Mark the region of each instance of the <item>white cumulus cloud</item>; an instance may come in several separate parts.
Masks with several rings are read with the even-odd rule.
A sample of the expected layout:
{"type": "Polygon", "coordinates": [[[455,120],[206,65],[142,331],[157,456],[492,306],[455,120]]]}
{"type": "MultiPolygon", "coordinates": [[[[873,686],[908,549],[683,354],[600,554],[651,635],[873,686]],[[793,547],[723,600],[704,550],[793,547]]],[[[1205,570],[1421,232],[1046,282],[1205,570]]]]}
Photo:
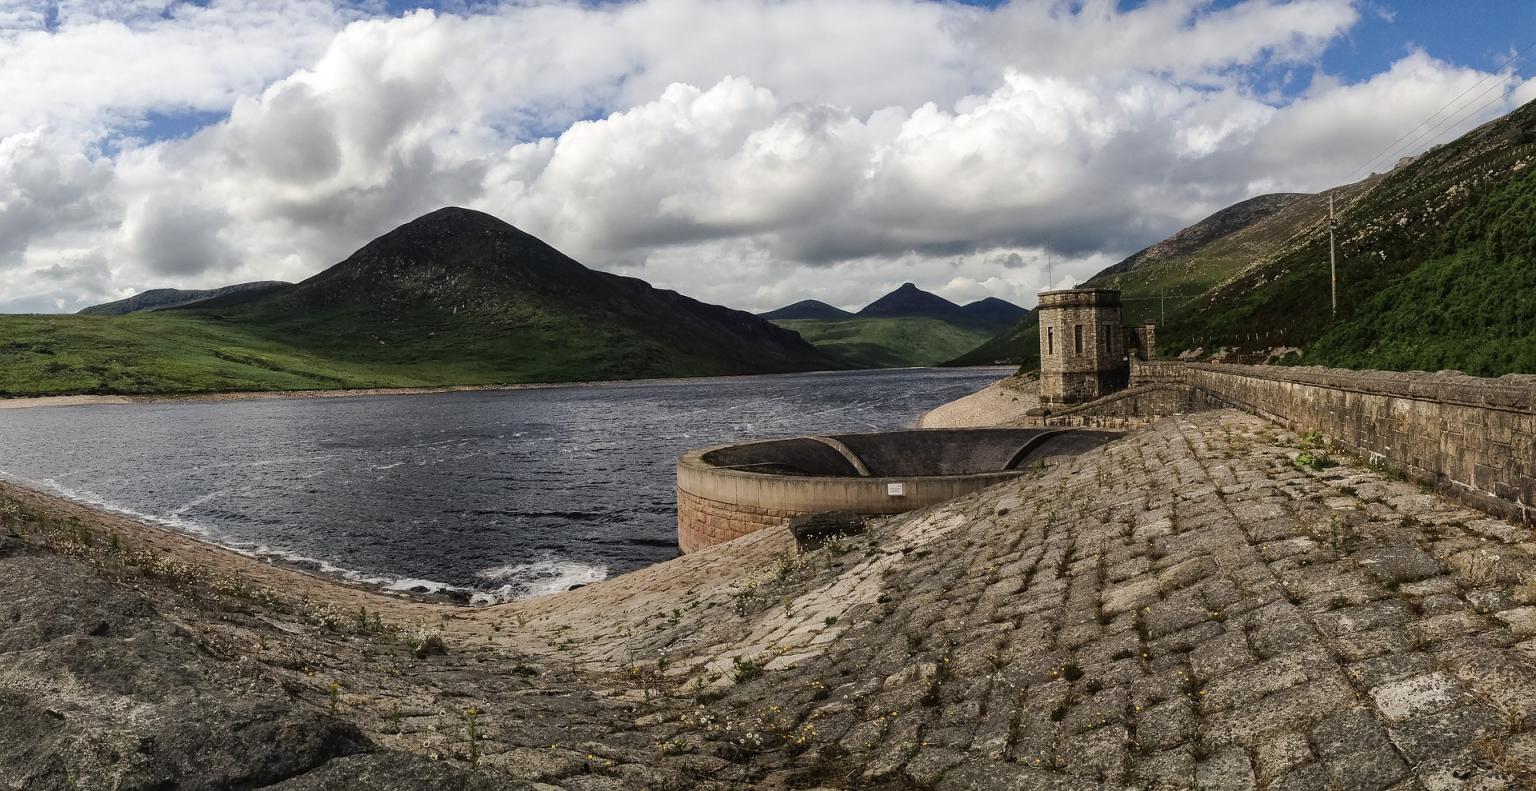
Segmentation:
{"type": "MultiPolygon", "coordinates": [[[[310,0],[50,4],[0,2],[0,310],[65,310],[152,286],[204,287],[251,279],[305,278],[394,226],[445,204],[483,208],[543,238],[591,266],[632,274],[710,301],[756,310],[810,297],[853,308],[908,280],[962,301],[995,295],[1032,305],[1035,289],[1072,282],[1212,211],[1260,192],[1327,188],[1434,110],[1489,74],[1414,50],[1380,73],[1352,82],[1321,74],[1304,92],[1277,96],[1266,74],[1309,67],[1360,18],[1350,0],[1244,0],[1220,8],[1195,0],[1152,0],[1128,11],[1110,0],[1017,0],[992,10],[916,0],[652,0],[597,5],[551,0],[472,4],[464,14],[419,11],[389,18],[378,3],[310,0]]],[[[1532,89],[1516,80],[1490,94],[1497,101],[1446,136],[1508,108],[1532,89]]]]}

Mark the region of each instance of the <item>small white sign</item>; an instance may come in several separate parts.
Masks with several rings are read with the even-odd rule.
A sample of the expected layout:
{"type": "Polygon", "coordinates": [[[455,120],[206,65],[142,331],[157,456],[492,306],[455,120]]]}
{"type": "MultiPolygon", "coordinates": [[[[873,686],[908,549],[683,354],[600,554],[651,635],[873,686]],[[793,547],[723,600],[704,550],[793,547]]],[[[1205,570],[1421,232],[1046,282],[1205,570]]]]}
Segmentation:
{"type": "Polygon", "coordinates": [[[888,496],[895,497],[905,497],[905,484],[900,482],[895,483],[887,483],[887,490],[888,496]]]}

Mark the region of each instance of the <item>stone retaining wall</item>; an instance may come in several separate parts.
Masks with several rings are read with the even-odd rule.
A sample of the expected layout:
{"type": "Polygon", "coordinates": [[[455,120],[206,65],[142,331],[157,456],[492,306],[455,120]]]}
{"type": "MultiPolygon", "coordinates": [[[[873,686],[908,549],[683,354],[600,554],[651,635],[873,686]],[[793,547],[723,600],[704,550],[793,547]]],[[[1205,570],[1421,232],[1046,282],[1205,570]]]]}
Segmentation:
{"type": "MultiPolygon", "coordinates": [[[[1332,445],[1385,466],[1411,480],[1443,490],[1480,509],[1536,525],[1536,376],[1511,375],[1496,379],[1472,377],[1460,373],[1384,372],[1320,368],[1160,362],[1133,366],[1133,382],[1145,388],[1181,385],[1190,393],[1189,409],[1230,405],[1267,418],[1298,432],[1321,431],[1332,445]]],[[[1076,410],[1082,418],[1092,415],[1116,416],[1129,405],[1104,399],[1076,410]]],[[[1136,403],[1147,413],[1173,414],[1181,411],[1176,399],[1165,403],[1153,398],[1136,403]]]]}
{"type": "Polygon", "coordinates": [[[679,487],[677,491],[678,539],[680,552],[687,553],[732,540],[757,531],[785,524],[799,512],[716,501],[691,494],[679,487]]]}
{"type": "Polygon", "coordinates": [[[1330,442],[1401,472],[1411,480],[1446,490],[1477,507],[1530,524],[1536,523],[1536,376],[1508,376],[1497,379],[1477,378],[1453,372],[1426,374],[1264,366],[1190,364],[1184,367],[1187,384],[1298,431],[1322,431],[1330,442]]]}

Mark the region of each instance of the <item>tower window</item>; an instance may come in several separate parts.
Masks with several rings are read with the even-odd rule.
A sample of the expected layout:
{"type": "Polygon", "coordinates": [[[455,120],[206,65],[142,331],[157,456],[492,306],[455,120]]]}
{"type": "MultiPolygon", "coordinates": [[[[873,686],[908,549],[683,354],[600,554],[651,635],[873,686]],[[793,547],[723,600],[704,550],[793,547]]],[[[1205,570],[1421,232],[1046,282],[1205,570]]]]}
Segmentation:
{"type": "Polygon", "coordinates": [[[1082,354],[1083,350],[1083,327],[1080,323],[1074,326],[1074,354],[1082,354]]]}
{"type": "Polygon", "coordinates": [[[1054,354],[1054,327],[1047,327],[1047,332],[1046,341],[1047,339],[1046,350],[1047,354],[1054,354]]]}
{"type": "Polygon", "coordinates": [[[1113,354],[1114,350],[1113,345],[1113,325],[1109,324],[1103,325],[1104,339],[1104,350],[1106,354],[1113,354]]]}

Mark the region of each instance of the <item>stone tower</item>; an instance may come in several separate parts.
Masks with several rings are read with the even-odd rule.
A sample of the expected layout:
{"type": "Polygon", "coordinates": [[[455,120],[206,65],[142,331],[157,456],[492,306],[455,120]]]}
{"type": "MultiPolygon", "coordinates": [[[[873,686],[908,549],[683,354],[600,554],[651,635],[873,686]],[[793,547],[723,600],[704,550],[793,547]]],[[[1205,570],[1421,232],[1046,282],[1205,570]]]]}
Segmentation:
{"type": "Polygon", "coordinates": [[[1122,325],[1120,291],[1111,289],[1076,289],[1040,292],[1039,297],[1040,347],[1041,357],[1040,398],[1042,405],[1082,403],[1126,387],[1128,373],[1126,332],[1122,325]]]}

